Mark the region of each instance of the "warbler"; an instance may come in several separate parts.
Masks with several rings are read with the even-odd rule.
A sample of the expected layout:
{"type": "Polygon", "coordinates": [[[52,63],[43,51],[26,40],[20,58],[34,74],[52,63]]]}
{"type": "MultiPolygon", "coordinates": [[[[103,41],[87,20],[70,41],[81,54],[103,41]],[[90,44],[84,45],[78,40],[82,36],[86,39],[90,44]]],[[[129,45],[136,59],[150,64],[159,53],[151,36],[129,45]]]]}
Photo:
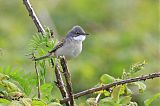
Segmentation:
{"type": "Polygon", "coordinates": [[[77,26],[75,26],[67,33],[66,37],[55,46],[49,53],[44,56],[37,58],[33,59],[36,61],[51,57],[58,58],[61,56],[65,56],[66,59],[69,60],[76,57],[81,53],[82,49],[82,43],[86,38],[86,36],[90,34],[86,33],[85,32],[81,26],[75,25],[77,26]]]}

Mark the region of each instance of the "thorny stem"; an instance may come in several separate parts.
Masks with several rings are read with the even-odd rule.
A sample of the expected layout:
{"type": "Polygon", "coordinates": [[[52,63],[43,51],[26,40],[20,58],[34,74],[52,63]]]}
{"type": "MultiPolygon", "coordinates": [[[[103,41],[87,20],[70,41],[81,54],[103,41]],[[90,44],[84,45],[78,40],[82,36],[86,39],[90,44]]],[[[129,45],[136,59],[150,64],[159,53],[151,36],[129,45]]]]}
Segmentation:
{"type": "Polygon", "coordinates": [[[71,79],[71,75],[66,64],[67,64],[65,59],[64,56],[60,58],[61,66],[62,66],[63,72],[66,82],[67,91],[70,103],[70,106],[74,106],[74,100],[72,86],[71,79]]]}
{"type": "MultiPolygon", "coordinates": [[[[59,67],[57,62],[56,61],[55,72],[56,79],[55,83],[56,85],[59,89],[63,98],[63,99],[67,98],[67,94],[66,90],[64,86],[64,81],[63,83],[62,77],[60,73],[59,67]]],[[[53,59],[51,59],[51,63],[53,68],[54,68],[54,64],[53,59]]],[[[70,103],[66,102],[66,106],[69,106],[69,104],[70,103]]]]}
{"type": "MultiPolygon", "coordinates": [[[[94,87],[83,91],[78,93],[74,94],[74,97],[75,99],[85,95],[87,95],[98,91],[105,90],[118,85],[123,85],[123,84],[135,82],[140,81],[144,81],[148,79],[152,79],[155,78],[160,77],[160,72],[156,72],[158,73],[154,73],[147,75],[143,75],[139,77],[134,78],[130,78],[128,79],[115,82],[105,85],[98,87],[94,87]]],[[[70,98],[65,98],[67,99],[60,100],[60,102],[61,104],[66,102],[70,100],[70,98]]]]}
{"type": "Polygon", "coordinates": [[[23,0],[24,5],[25,5],[27,10],[28,10],[29,15],[32,19],[34,23],[38,30],[38,32],[41,32],[43,34],[45,31],[41,24],[34,11],[31,5],[29,0],[23,0]]]}

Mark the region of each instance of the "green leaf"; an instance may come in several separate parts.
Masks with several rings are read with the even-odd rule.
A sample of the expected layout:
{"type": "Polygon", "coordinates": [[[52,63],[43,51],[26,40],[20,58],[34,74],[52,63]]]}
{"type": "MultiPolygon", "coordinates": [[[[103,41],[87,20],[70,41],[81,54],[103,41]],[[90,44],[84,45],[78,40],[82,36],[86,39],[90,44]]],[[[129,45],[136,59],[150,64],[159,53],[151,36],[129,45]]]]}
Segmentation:
{"type": "Polygon", "coordinates": [[[60,103],[54,102],[47,105],[48,106],[62,106],[60,103]]]}
{"type": "Polygon", "coordinates": [[[96,106],[97,105],[96,100],[96,98],[88,98],[86,102],[88,105],[92,106],[96,106]]]}
{"type": "Polygon", "coordinates": [[[143,69],[145,64],[147,63],[144,61],[143,62],[137,63],[131,66],[130,71],[131,74],[133,74],[143,69]]]}
{"type": "Polygon", "coordinates": [[[121,87],[121,85],[117,86],[113,89],[113,91],[111,95],[112,99],[116,102],[119,103],[119,98],[121,87]]]}
{"type": "Polygon", "coordinates": [[[103,74],[100,78],[101,82],[105,84],[111,83],[115,81],[115,78],[107,74],[103,74]]]}
{"type": "Polygon", "coordinates": [[[130,76],[131,73],[130,72],[126,72],[124,68],[123,70],[122,77],[120,78],[125,79],[126,79],[130,78],[131,74],[130,76]]]}
{"type": "Polygon", "coordinates": [[[126,105],[130,102],[132,97],[128,96],[122,96],[120,99],[120,104],[126,105]]]}
{"type": "Polygon", "coordinates": [[[135,102],[131,102],[126,106],[137,106],[139,105],[135,102]]]}
{"type": "Polygon", "coordinates": [[[46,101],[50,101],[50,100],[52,97],[51,93],[53,86],[51,83],[46,83],[40,86],[41,93],[42,99],[42,100],[46,101]]]}
{"type": "MultiPolygon", "coordinates": [[[[29,95],[32,89],[33,85],[35,85],[36,80],[32,77],[34,77],[32,73],[32,76],[30,73],[26,73],[26,71],[18,69],[11,70],[11,68],[7,68],[7,71],[5,67],[4,69],[1,68],[0,72],[6,76],[10,76],[9,77],[9,81],[11,81],[23,91],[25,92],[25,94],[29,95]]],[[[7,77],[5,78],[7,81],[7,77]]],[[[4,79],[4,77],[1,78],[4,79]]]]}
{"type": "Polygon", "coordinates": [[[109,96],[110,94],[111,93],[105,90],[102,92],[105,96],[109,96]]]}
{"type": "Polygon", "coordinates": [[[7,80],[2,80],[2,85],[0,86],[4,86],[6,88],[7,92],[17,92],[15,91],[20,92],[22,91],[13,83],[7,80]]]}
{"type": "Polygon", "coordinates": [[[21,101],[13,101],[7,106],[25,106],[19,102],[21,101]]]}
{"type": "Polygon", "coordinates": [[[144,101],[145,105],[145,106],[149,106],[153,101],[159,97],[160,97],[160,93],[155,94],[153,97],[152,97],[144,101]]]}
{"type": "Polygon", "coordinates": [[[21,104],[23,104],[25,106],[31,106],[32,104],[32,100],[29,98],[21,98],[20,100],[21,104]]]}
{"type": "Polygon", "coordinates": [[[44,102],[40,100],[32,100],[32,106],[46,106],[48,105],[44,102]]]}
{"type": "Polygon", "coordinates": [[[125,93],[126,86],[125,88],[125,86],[127,85],[121,85],[120,91],[119,95],[121,95],[125,93]]]}
{"type": "Polygon", "coordinates": [[[138,86],[139,92],[141,93],[145,91],[146,89],[146,85],[143,83],[139,81],[140,82],[135,82],[132,84],[136,84],[134,85],[138,86]]]}
{"type": "Polygon", "coordinates": [[[9,78],[9,76],[4,74],[0,73],[0,81],[4,80],[8,80],[9,78]]]}
{"type": "Polygon", "coordinates": [[[107,97],[105,98],[100,100],[99,105],[100,106],[121,106],[117,103],[114,102],[116,101],[113,101],[111,97],[107,97]]]}
{"type": "Polygon", "coordinates": [[[134,93],[126,86],[125,91],[126,95],[130,95],[134,93]]]}
{"type": "Polygon", "coordinates": [[[10,101],[6,99],[0,98],[0,103],[7,104],[11,103],[10,102],[10,101]]]}

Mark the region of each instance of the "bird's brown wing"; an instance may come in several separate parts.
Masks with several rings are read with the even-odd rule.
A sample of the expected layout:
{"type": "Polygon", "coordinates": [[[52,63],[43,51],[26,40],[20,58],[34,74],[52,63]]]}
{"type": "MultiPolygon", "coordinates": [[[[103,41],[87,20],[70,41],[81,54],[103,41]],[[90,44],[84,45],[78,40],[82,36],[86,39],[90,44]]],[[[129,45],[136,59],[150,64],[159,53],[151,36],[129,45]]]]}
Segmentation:
{"type": "Polygon", "coordinates": [[[64,39],[58,43],[49,53],[53,53],[54,52],[61,47],[62,47],[65,41],[64,39]]]}

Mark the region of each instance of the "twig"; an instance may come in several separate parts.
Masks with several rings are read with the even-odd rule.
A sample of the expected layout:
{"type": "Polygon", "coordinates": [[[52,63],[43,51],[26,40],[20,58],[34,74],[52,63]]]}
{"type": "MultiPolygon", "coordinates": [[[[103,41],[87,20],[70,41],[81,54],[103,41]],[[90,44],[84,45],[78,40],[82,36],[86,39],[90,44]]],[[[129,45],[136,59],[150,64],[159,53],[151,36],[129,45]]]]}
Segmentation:
{"type": "Polygon", "coordinates": [[[60,58],[61,65],[63,70],[63,72],[65,79],[67,88],[67,92],[69,97],[70,105],[73,106],[74,106],[74,100],[72,88],[71,77],[71,75],[67,67],[65,58],[64,57],[64,56],[60,58]]]}
{"type": "MultiPolygon", "coordinates": [[[[114,82],[110,84],[105,85],[98,87],[94,87],[87,90],[85,90],[81,92],[74,94],[74,97],[75,99],[79,97],[93,93],[99,91],[108,89],[115,86],[124,84],[129,83],[140,81],[144,81],[148,79],[152,79],[158,77],[160,77],[160,72],[156,72],[158,73],[153,73],[151,74],[138,77],[134,78],[130,78],[125,80],[117,81],[119,82],[114,82]]],[[[70,98],[65,98],[67,99],[60,100],[60,103],[64,103],[70,100],[70,98]]]]}
{"type": "Polygon", "coordinates": [[[99,93],[96,98],[96,101],[94,102],[98,103],[99,101],[99,99],[101,95],[101,93],[99,93]]]}
{"type": "MultiPolygon", "coordinates": [[[[25,6],[28,11],[29,15],[32,19],[34,23],[38,30],[38,32],[41,32],[43,34],[45,31],[37,17],[29,1],[30,0],[23,0],[23,2],[25,6]]],[[[36,65],[36,60],[35,62],[35,68],[37,77],[38,85],[38,92],[37,90],[38,94],[38,98],[40,99],[40,95],[41,97],[40,92],[40,80],[38,71],[36,65]]],[[[33,58],[36,58],[34,56],[33,54],[33,58]]]]}
{"type": "MultiPolygon", "coordinates": [[[[55,83],[56,85],[59,89],[63,98],[63,99],[67,98],[67,94],[66,90],[64,86],[64,81],[63,83],[62,77],[60,73],[59,67],[57,63],[56,62],[55,71],[56,80],[55,83]]],[[[54,67],[54,63],[52,58],[51,61],[52,67],[54,67]]],[[[66,106],[69,106],[69,104],[70,103],[66,102],[66,106]]]]}
{"type": "MultiPolygon", "coordinates": [[[[30,0],[23,0],[23,2],[25,6],[28,11],[29,15],[32,19],[34,23],[38,30],[39,33],[40,31],[43,35],[45,32],[45,31],[41,24],[34,11],[29,1],[30,0]]],[[[63,97],[65,97],[64,100],[67,96],[66,93],[65,95],[66,91],[64,86],[63,88],[61,87],[65,85],[62,83],[62,79],[61,77],[59,81],[58,79],[57,81],[59,84],[59,88],[63,97]],[[60,81],[61,79],[61,82],[60,81]]],[[[57,71],[56,69],[55,72],[59,73],[58,69],[57,65],[58,66],[57,64],[56,67],[57,71]]],[[[38,71],[36,72],[37,74],[37,78],[39,76],[38,71]]],[[[56,74],[58,78],[59,77],[60,77],[60,74],[56,74]]],[[[66,105],[69,105],[67,102],[66,105]]],[[[38,86],[40,84],[39,82],[38,86]]],[[[37,91],[40,92],[40,90],[37,91]]],[[[52,31],[51,34],[52,36],[52,31]]]]}
{"type": "Polygon", "coordinates": [[[29,0],[23,0],[23,2],[25,6],[28,11],[29,15],[32,19],[38,30],[38,32],[41,32],[43,34],[45,31],[37,17],[31,5],[29,0]]]}
{"type": "MultiPolygon", "coordinates": [[[[38,77],[40,77],[38,72],[37,65],[36,61],[35,60],[34,65],[36,71],[37,81],[37,87],[38,99],[42,98],[41,97],[40,88],[40,78],[38,77]]],[[[35,57],[33,53],[33,58],[35,58],[35,57]]]]}

